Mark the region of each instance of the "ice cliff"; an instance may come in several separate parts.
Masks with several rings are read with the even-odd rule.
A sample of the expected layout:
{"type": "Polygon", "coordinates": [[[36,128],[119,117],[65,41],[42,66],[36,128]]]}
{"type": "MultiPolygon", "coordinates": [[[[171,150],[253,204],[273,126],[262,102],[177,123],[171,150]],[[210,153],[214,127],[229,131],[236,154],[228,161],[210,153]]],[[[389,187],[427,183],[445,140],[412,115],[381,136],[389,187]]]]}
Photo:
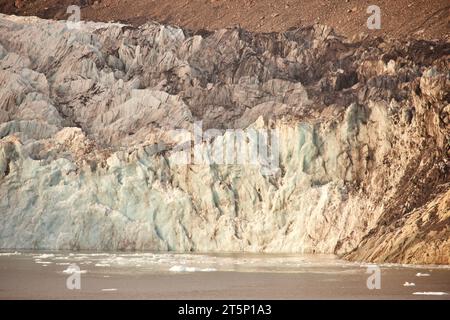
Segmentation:
{"type": "MultiPolygon", "coordinates": [[[[349,259],[386,262],[450,264],[450,164],[449,43],[360,38],[350,41],[335,35],[331,29],[321,25],[281,33],[263,34],[250,33],[238,28],[196,33],[154,23],[137,28],[119,24],[85,23],[78,24],[0,15],[0,248],[57,249],[220,251],[334,253],[349,259]],[[264,164],[177,164],[174,160],[180,153],[172,133],[182,129],[190,132],[197,121],[202,121],[202,130],[215,129],[214,142],[228,137],[227,129],[260,129],[278,133],[279,168],[271,174],[264,173],[264,164]]],[[[205,141],[193,147],[198,149],[209,148],[205,141]]]]}

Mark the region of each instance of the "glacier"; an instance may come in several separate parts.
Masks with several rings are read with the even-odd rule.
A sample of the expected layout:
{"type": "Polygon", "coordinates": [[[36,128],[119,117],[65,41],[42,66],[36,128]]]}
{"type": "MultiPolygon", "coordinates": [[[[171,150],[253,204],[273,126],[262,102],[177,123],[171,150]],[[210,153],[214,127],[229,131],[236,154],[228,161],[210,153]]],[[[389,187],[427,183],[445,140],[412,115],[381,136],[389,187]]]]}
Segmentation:
{"type": "MultiPolygon", "coordinates": [[[[0,249],[97,250],[141,250],[199,252],[335,253],[348,259],[385,262],[450,264],[450,128],[448,61],[444,60],[449,48],[447,43],[401,43],[396,40],[359,39],[351,41],[337,35],[330,28],[320,25],[274,34],[252,33],[235,27],[201,34],[153,22],[137,28],[121,24],[84,22],[77,29],[63,21],[49,21],[36,18],[0,15],[0,249]],[[261,164],[180,164],[175,161],[180,151],[175,148],[174,130],[193,131],[195,121],[202,121],[205,130],[217,130],[214,142],[226,138],[227,130],[249,129],[274,130],[279,134],[279,169],[272,175],[265,174],[261,164]]],[[[203,141],[194,148],[208,148],[203,141]]]]}

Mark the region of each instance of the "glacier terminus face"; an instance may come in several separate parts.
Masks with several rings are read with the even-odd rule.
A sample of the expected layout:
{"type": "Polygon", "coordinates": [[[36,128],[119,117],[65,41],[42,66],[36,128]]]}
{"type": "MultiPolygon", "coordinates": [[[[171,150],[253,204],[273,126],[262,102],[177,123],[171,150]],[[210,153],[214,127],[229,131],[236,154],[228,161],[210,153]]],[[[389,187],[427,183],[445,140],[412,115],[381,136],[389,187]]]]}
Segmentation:
{"type": "Polygon", "coordinates": [[[450,217],[448,63],[445,59],[445,44],[436,44],[432,55],[420,42],[403,45],[394,40],[349,42],[322,25],[274,34],[252,33],[236,28],[200,34],[151,22],[138,28],[120,24],[82,23],[80,28],[69,28],[66,22],[0,15],[0,249],[138,250],[210,252],[333,253],[354,260],[412,263],[450,264],[450,217]]]}

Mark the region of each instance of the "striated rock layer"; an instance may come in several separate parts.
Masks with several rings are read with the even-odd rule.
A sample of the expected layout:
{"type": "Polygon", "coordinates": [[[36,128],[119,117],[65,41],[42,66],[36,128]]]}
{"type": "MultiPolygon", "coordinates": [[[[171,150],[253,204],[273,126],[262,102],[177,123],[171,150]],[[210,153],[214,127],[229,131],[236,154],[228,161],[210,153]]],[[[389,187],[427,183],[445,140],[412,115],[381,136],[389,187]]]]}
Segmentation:
{"type": "MultiPolygon", "coordinates": [[[[138,28],[116,24],[89,23],[77,24],[0,15],[0,247],[9,249],[134,250],[221,251],[335,253],[349,259],[385,262],[450,264],[450,165],[449,44],[422,41],[410,42],[376,39],[349,42],[322,25],[280,33],[256,34],[237,28],[195,34],[170,26],[148,24],[138,28]],[[182,164],[176,161],[183,153],[176,132],[193,132],[199,120],[203,130],[216,129],[208,141],[184,140],[194,150],[210,157],[216,143],[233,140],[241,128],[276,133],[277,140],[267,138],[267,147],[278,146],[276,170],[267,171],[267,162],[210,164],[194,162],[182,164]]],[[[236,148],[250,149],[251,140],[236,142],[236,148]]]]}

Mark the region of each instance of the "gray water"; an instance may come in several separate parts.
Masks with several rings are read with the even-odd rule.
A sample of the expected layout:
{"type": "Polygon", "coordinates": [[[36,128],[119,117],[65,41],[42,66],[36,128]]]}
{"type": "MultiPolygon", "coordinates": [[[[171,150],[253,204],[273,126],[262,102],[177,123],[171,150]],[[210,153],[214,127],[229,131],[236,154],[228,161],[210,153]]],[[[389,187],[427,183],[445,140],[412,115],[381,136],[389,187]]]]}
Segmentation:
{"type": "Polygon", "coordinates": [[[450,266],[422,266],[387,264],[375,265],[343,261],[332,255],[262,254],[197,254],[175,253],[136,253],[2,252],[0,256],[0,299],[7,299],[450,299],[450,266]],[[379,289],[375,280],[379,269],[379,289]]]}

